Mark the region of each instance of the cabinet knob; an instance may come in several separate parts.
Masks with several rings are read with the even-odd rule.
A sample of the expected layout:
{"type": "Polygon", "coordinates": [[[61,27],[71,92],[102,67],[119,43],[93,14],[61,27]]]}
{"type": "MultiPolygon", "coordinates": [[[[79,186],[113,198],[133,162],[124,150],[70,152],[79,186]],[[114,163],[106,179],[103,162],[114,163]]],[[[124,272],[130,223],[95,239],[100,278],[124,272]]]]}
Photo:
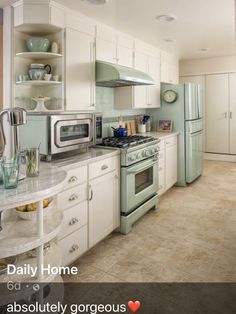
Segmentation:
{"type": "Polygon", "coordinates": [[[158,170],[161,171],[164,169],[161,167],[160,166],[158,170]]]}
{"type": "Polygon", "coordinates": [[[76,182],[78,179],[76,176],[74,176],[70,177],[71,178],[67,181],[70,183],[76,182]]]}
{"type": "Polygon", "coordinates": [[[72,201],[74,201],[78,199],[78,196],[75,194],[74,194],[70,196],[69,199],[70,203],[72,201]]]}
{"type": "Polygon", "coordinates": [[[101,170],[105,170],[109,168],[108,166],[104,164],[103,166],[102,164],[101,170]]]}
{"type": "Polygon", "coordinates": [[[69,252],[72,253],[78,250],[79,248],[80,247],[76,244],[72,245],[71,250],[70,248],[69,252]]]}
{"type": "Polygon", "coordinates": [[[76,218],[72,218],[70,222],[69,223],[70,227],[71,226],[79,222],[80,221],[76,218]]]}

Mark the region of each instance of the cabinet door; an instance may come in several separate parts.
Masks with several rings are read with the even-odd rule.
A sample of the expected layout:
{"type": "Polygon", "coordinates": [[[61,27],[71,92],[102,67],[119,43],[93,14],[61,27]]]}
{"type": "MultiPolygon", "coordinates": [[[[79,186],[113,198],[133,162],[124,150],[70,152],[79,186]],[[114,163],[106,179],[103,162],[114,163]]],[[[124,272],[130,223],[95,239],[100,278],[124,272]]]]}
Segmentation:
{"type": "Polygon", "coordinates": [[[113,172],[90,181],[90,185],[89,212],[89,247],[93,246],[113,231],[116,227],[118,207],[119,190],[118,187],[118,177],[116,171],[113,172]]]}
{"type": "Polygon", "coordinates": [[[94,39],[92,36],[67,28],[66,31],[66,110],[70,111],[73,110],[95,110],[95,64],[94,43],[94,39]]]}
{"type": "Polygon", "coordinates": [[[218,74],[216,75],[207,75],[206,78],[206,151],[210,153],[229,153],[229,97],[228,92],[229,88],[228,79],[228,74],[218,74]]]}
{"type": "Polygon", "coordinates": [[[230,90],[230,154],[236,154],[236,87],[235,89],[236,83],[236,73],[231,73],[233,74],[229,74],[230,90]]]}
{"type": "Polygon", "coordinates": [[[155,82],[155,85],[152,85],[147,87],[148,91],[148,98],[147,107],[150,108],[160,108],[160,58],[150,57],[149,56],[148,63],[148,72],[152,79],[153,78],[155,82]]]}
{"type": "Polygon", "coordinates": [[[133,108],[146,108],[147,106],[147,97],[148,93],[147,86],[134,86],[133,89],[133,108]]]}
{"type": "Polygon", "coordinates": [[[165,191],[165,172],[164,163],[160,164],[159,163],[158,172],[158,185],[159,183],[158,195],[161,196],[165,191]]]}
{"type": "Polygon", "coordinates": [[[117,63],[120,65],[133,68],[133,53],[132,49],[128,48],[124,46],[118,45],[117,48],[117,63]]]}
{"type": "Polygon", "coordinates": [[[110,42],[110,41],[99,38],[97,38],[96,41],[96,60],[104,61],[106,62],[113,63],[117,63],[117,58],[116,43],[114,42],[110,42]]]}
{"type": "Polygon", "coordinates": [[[168,144],[168,140],[166,140],[166,155],[165,174],[165,178],[166,190],[167,190],[173,186],[177,181],[177,144],[176,144],[169,146],[168,144]]]}

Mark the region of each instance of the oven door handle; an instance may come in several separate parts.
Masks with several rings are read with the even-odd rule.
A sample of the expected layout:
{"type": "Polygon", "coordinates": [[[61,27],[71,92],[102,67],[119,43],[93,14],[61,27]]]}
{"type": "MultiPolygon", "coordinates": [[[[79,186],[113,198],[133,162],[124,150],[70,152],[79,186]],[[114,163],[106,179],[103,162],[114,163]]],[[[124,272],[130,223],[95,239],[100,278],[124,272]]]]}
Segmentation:
{"type": "Polygon", "coordinates": [[[152,158],[149,163],[144,166],[139,166],[135,165],[135,168],[137,170],[132,169],[133,167],[129,170],[126,170],[126,173],[129,174],[135,174],[145,170],[158,163],[158,159],[159,161],[158,157],[154,157],[156,158],[152,158]]]}

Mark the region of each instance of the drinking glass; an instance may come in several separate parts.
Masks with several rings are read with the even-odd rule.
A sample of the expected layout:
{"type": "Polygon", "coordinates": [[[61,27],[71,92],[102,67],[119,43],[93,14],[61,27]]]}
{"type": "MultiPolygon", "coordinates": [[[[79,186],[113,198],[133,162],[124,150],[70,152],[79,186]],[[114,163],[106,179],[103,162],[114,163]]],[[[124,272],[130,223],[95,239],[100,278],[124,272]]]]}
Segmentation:
{"type": "Polygon", "coordinates": [[[7,189],[11,189],[16,188],[18,184],[19,170],[19,157],[17,156],[12,159],[8,160],[5,158],[4,158],[2,163],[3,175],[4,188],[7,189]]]}
{"type": "Polygon", "coordinates": [[[26,159],[27,169],[26,173],[27,177],[35,177],[39,175],[39,148],[31,148],[26,150],[26,159]]]}

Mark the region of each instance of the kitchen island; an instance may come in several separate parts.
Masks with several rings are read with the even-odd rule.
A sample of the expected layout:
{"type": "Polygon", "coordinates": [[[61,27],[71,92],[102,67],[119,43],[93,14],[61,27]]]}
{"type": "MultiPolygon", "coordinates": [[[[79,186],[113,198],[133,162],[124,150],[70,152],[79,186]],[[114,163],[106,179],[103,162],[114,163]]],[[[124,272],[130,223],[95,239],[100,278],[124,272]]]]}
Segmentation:
{"type": "Polygon", "coordinates": [[[49,164],[40,163],[40,176],[33,178],[27,178],[19,183],[16,189],[0,191],[0,199],[1,205],[0,209],[3,213],[2,230],[0,233],[0,259],[4,259],[7,263],[9,257],[18,256],[13,259],[16,266],[20,266],[26,264],[33,266],[37,266],[37,276],[32,278],[30,275],[23,276],[17,275],[10,275],[6,273],[0,274],[0,282],[15,281],[28,281],[36,280],[45,282],[53,280],[53,276],[44,276],[42,270],[43,266],[49,264],[55,266],[60,266],[61,260],[61,255],[59,247],[54,243],[51,244],[47,252],[44,257],[44,244],[54,239],[60,230],[63,220],[63,214],[58,209],[53,199],[53,205],[44,214],[43,199],[47,198],[51,198],[61,191],[66,181],[67,172],[49,164]],[[14,208],[31,203],[35,203],[37,210],[35,214],[35,219],[31,220],[20,220],[14,208]],[[35,257],[27,255],[27,252],[33,249],[37,249],[37,253],[35,257]]]}

